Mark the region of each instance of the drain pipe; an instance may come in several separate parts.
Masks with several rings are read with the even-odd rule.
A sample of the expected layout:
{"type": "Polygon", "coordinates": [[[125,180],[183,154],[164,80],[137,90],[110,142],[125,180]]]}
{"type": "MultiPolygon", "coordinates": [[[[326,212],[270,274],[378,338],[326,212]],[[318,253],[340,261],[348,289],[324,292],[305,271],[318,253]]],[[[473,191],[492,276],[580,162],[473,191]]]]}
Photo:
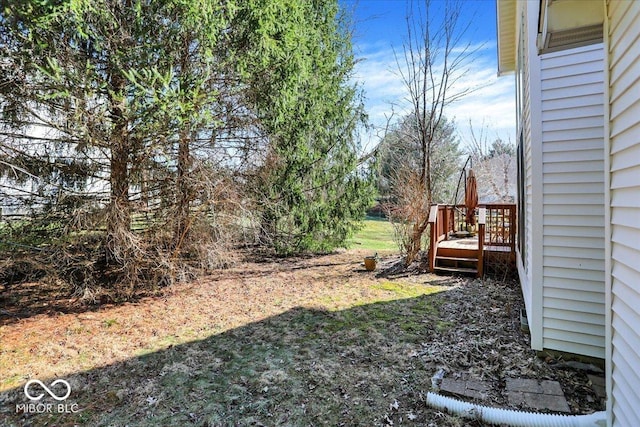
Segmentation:
{"type": "Polygon", "coordinates": [[[435,408],[448,411],[453,414],[469,419],[474,419],[493,424],[507,425],[513,427],[606,427],[606,412],[602,411],[593,413],[588,415],[561,415],[524,412],[499,408],[493,408],[469,403],[440,395],[432,392],[428,392],[426,400],[427,404],[435,408]]]}

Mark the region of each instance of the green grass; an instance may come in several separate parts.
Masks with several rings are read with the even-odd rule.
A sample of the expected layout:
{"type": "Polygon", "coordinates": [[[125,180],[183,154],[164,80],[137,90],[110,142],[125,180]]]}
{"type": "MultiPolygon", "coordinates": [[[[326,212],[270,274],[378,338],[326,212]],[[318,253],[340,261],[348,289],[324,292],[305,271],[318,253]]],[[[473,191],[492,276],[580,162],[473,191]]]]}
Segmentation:
{"type": "Polygon", "coordinates": [[[373,289],[377,289],[389,292],[395,297],[399,299],[414,298],[421,296],[439,292],[441,289],[434,286],[426,286],[422,283],[418,284],[400,282],[384,281],[383,282],[377,283],[371,286],[373,289]]]}
{"type": "Polygon", "coordinates": [[[393,227],[389,221],[384,219],[365,219],[363,228],[350,240],[350,248],[355,249],[359,249],[375,251],[397,251],[398,249],[393,237],[393,227]]]}
{"type": "MultiPolygon", "coordinates": [[[[400,425],[412,413],[412,425],[425,425],[436,418],[441,426],[461,426],[456,418],[449,421],[425,407],[423,395],[425,379],[431,377],[438,366],[424,352],[432,342],[440,343],[452,326],[452,320],[441,316],[446,287],[422,281],[383,280],[345,268],[342,276],[324,278],[318,273],[330,271],[328,266],[309,273],[310,266],[302,260],[285,275],[275,261],[252,291],[244,284],[237,287],[247,292],[231,292],[229,300],[214,313],[231,325],[234,317],[243,316],[233,328],[215,332],[217,321],[194,310],[191,324],[175,330],[153,325],[164,322],[170,297],[182,301],[181,308],[189,310],[201,299],[188,300],[192,292],[169,294],[163,303],[148,299],[126,313],[140,312],[147,323],[132,339],[125,312],[114,307],[112,312],[94,318],[101,322],[80,324],[109,341],[127,340],[131,347],[113,354],[124,359],[110,364],[92,363],[91,345],[65,343],[73,352],[63,354],[76,358],[78,372],[63,376],[72,383],[73,395],[68,402],[77,404],[81,412],[60,414],[52,413],[33,414],[27,421],[29,425],[161,426],[166,425],[230,426],[241,425],[348,425],[353,426],[400,425]],[[263,303],[252,298],[268,289],[273,288],[273,302],[286,307],[261,318],[242,312],[263,303]],[[305,287],[314,291],[294,300],[287,295],[305,287]],[[298,280],[304,285],[288,288],[285,284],[298,280]],[[400,409],[389,408],[396,400],[401,405],[400,409]],[[154,340],[143,338],[144,333],[154,335],[154,340]]],[[[1,425],[14,426],[26,425],[24,416],[10,409],[25,400],[23,389],[17,385],[0,396],[0,415],[8,420],[1,425]]],[[[228,278],[203,291],[235,283],[236,278],[228,278]]],[[[68,330],[87,333],[76,324],[70,324],[68,330]]],[[[390,225],[377,221],[367,221],[371,225],[390,225]]],[[[12,383],[17,383],[24,376],[13,376],[12,383]]],[[[30,334],[20,335],[29,341],[30,334]]],[[[338,259],[355,257],[338,255],[338,259]]]]}
{"type": "MultiPolygon", "coordinates": [[[[144,426],[189,424],[222,426],[241,425],[387,425],[384,416],[397,422],[409,412],[421,417],[414,425],[426,425],[425,410],[417,392],[434,370],[434,366],[415,355],[436,333],[433,327],[437,320],[439,296],[426,294],[432,289],[427,287],[418,298],[391,300],[334,311],[299,308],[201,340],[169,347],[90,373],[98,379],[96,389],[75,393],[78,404],[84,407],[89,401],[96,413],[87,415],[86,425],[133,425],[144,426]],[[394,399],[403,404],[402,411],[396,413],[386,410],[394,399]],[[134,419],[139,412],[145,415],[134,419]]],[[[417,290],[407,291],[399,282],[381,286],[390,292],[418,294],[417,290]]],[[[67,424],[76,423],[81,413],[64,415],[67,424]]],[[[76,380],[81,384],[88,383],[85,377],[76,380]]]]}

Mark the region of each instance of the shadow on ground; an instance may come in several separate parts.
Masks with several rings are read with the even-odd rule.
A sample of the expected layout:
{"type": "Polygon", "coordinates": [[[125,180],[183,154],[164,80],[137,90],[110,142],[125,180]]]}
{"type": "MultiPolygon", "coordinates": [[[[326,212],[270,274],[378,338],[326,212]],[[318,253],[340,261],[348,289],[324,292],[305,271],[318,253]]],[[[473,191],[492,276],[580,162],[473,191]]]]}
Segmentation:
{"type": "Polygon", "coordinates": [[[81,302],[78,298],[73,296],[73,292],[70,287],[56,283],[39,281],[41,282],[29,282],[6,284],[0,291],[0,326],[8,325],[24,319],[43,314],[48,315],[54,315],[58,313],[79,313],[95,311],[100,309],[100,305],[81,302]]]}
{"type": "MultiPolygon", "coordinates": [[[[409,420],[418,425],[434,418],[442,420],[437,425],[448,425],[448,417],[427,410],[422,398],[436,369],[436,361],[425,359],[423,352],[425,343],[437,341],[452,326],[438,318],[442,292],[418,297],[360,306],[335,312],[300,308],[199,341],[174,346],[109,366],[75,374],[65,379],[71,384],[72,393],[65,402],[67,413],[57,413],[57,402],[47,396],[41,403],[53,403],[52,413],[35,414],[16,412],[16,406],[29,403],[21,387],[0,394],[0,418],[8,426],[73,425],[141,425],[188,425],[207,426],[230,425],[368,425],[385,425],[409,420]]],[[[47,385],[55,379],[40,379],[47,385]]]]}
{"type": "MultiPolygon", "coordinates": [[[[517,283],[470,280],[440,278],[439,287],[425,286],[424,295],[404,294],[403,288],[391,281],[371,284],[395,292],[395,300],[360,305],[338,311],[298,308],[197,341],[172,346],[111,365],[67,376],[72,391],[63,408],[67,413],[56,411],[58,402],[47,396],[40,402],[53,404],[51,413],[24,413],[24,405],[29,403],[21,386],[0,394],[0,424],[8,426],[166,426],[183,425],[206,426],[304,426],[308,425],[347,426],[409,425],[480,426],[478,421],[463,421],[427,407],[423,399],[431,384],[431,378],[441,367],[446,369],[446,378],[467,378],[485,381],[493,389],[485,405],[507,407],[504,391],[506,378],[550,379],[560,381],[572,413],[586,413],[601,409],[583,373],[556,369],[536,357],[520,328],[519,313],[523,301],[517,283]]],[[[57,378],[38,378],[50,385],[57,378]]],[[[35,385],[32,394],[46,392],[35,385]]]]}

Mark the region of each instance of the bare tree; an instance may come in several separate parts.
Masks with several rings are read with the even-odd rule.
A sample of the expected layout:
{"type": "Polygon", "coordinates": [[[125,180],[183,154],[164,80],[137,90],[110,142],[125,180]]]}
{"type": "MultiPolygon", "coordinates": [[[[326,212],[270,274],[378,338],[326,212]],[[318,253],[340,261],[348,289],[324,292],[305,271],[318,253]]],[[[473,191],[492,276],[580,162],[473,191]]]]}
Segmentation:
{"type": "Polygon", "coordinates": [[[415,260],[421,249],[421,241],[428,225],[429,208],[433,201],[433,180],[434,166],[432,160],[435,138],[448,106],[476,89],[463,84],[463,79],[468,71],[468,66],[480,48],[473,45],[463,37],[468,31],[471,22],[461,23],[462,3],[458,0],[448,0],[436,2],[429,0],[424,0],[424,11],[419,7],[413,10],[413,2],[409,2],[407,21],[408,36],[403,46],[402,54],[395,53],[396,64],[407,94],[416,123],[418,143],[420,151],[418,178],[415,183],[404,185],[413,185],[413,198],[412,205],[419,204],[419,209],[410,209],[416,214],[407,220],[410,225],[407,239],[409,243],[405,261],[407,266],[415,260]]]}
{"type": "MultiPolygon", "coordinates": [[[[388,129],[378,148],[378,191],[383,203],[383,208],[392,222],[396,242],[404,257],[412,248],[413,219],[418,218],[425,207],[420,184],[421,173],[421,152],[415,118],[408,114],[388,129]]],[[[453,122],[443,119],[433,138],[432,152],[430,161],[433,169],[431,180],[433,186],[432,199],[438,203],[451,200],[455,191],[455,179],[461,167],[460,161],[461,153],[453,122]]]]}
{"type": "Polygon", "coordinates": [[[515,199],[515,180],[516,170],[515,147],[511,141],[504,141],[497,137],[490,142],[488,126],[483,123],[479,131],[474,130],[473,126],[469,123],[471,141],[469,145],[468,152],[471,157],[478,184],[478,193],[480,200],[494,202],[513,203],[515,199]]]}

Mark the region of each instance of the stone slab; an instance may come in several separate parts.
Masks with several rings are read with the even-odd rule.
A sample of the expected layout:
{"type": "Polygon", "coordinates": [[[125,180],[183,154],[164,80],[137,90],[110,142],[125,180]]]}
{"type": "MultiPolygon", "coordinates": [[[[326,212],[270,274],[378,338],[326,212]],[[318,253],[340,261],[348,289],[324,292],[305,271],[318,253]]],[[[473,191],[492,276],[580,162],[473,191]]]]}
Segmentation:
{"type": "Polygon", "coordinates": [[[444,378],[440,385],[440,390],[446,392],[457,394],[463,394],[466,389],[465,381],[452,379],[444,378]]]}
{"type": "Polygon", "coordinates": [[[540,381],[532,379],[506,378],[506,391],[531,393],[536,394],[545,394],[557,396],[564,396],[561,386],[557,381],[544,380],[540,381]]]}
{"type": "Polygon", "coordinates": [[[516,406],[522,406],[539,410],[546,410],[569,413],[570,409],[566,400],[560,384],[556,381],[544,380],[540,381],[533,379],[506,378],[506,392],[509,403],[516,406]]]}
{"type": "Polygon", "coordinates": [[[555,396],[560,396],[564,397],[564,394],[560,384],[556,381],[544,380],[540,382],[541,389],[542,387],[543,394],[555,396]]]}
{"type": "Polygon", "coordinates": [[[516,392],[531,392],[538,389],[538,384],[537,380],[528,379],[512,378],[506,378],[506,390],[516,392]]]}
{"type": "Polygon", "coordinates": [[[472,390],[474,390],[487,393],[491,390],[489,386],[486,382],[478,380],[467,380],[466,383],[466,388],[472,390]]]}
{"type": "Polygon", "coordinates": [[[596,394],[600,399],[606,399],[606,382],[604,377],[596,375],[590,374],[586,374],[591,383],[592,388],[596,394]]]}
{"type": "Polygon", "coordinates": [[[446,393],[473,399],[486,399],[490,388],[487,383],[475,380],[460,380],[444,378],[440,386],[440,391],[446,393]]]}
{"type": "Polygon", "coordinates": [[[564,396],[550,395],[539,393],[534,393],[515,391],[507,391],[507,396],[509,404],[517,406],[523,406],[538,410],[547,410],[559,412],[570,413],[569,407],[564,396]]]}

